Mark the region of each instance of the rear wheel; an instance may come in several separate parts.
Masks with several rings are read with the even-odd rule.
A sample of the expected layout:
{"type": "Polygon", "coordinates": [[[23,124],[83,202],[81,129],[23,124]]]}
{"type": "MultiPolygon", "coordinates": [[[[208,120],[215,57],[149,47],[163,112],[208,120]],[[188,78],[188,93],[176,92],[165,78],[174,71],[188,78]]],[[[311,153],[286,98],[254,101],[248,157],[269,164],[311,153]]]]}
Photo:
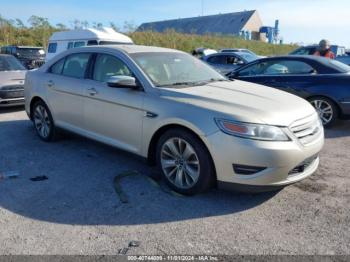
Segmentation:
{"type": "Polygon", "coordinates": [[[338,118],[338,109],[335,104],[334,102],[327,98],[323,97],[315,97],[309,100],[312,105],[316,110],[322,122],[325,127],[330,127],[335,124],[338,118]]]}
{"type": "Polygon", "coordinates": [[[160,139],[157,146],[157,164],[165,180],[170,187],[177,192],[187,195],[194,195],[205,191],[210,188],[215,177],[214,167],[209,153],[202,141],[193,134],[185,129],[178,128],[176,129],[170,130],[163,134],[160,139]]]}
{"type": "Polygon", "coordinates": [[[53,120],[52,116],[50,111],[46,105],[43,101],[39,101],[34,104],[33,109],[33,120],[34,126],[39,137],[43,140],[47,142],[55,140],[56,129],[53,120]]]}

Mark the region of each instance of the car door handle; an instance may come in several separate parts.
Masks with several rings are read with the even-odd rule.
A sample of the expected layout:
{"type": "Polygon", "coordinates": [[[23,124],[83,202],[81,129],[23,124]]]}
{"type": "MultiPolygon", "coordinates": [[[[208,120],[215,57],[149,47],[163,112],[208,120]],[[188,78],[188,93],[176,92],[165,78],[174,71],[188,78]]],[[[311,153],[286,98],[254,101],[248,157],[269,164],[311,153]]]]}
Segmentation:
{"type": "Polygon", "coordinates": [[[54,86],[54,82],[51,80],[50,79],[47,83],[48,88],[49,87],[53,87],[54,86]]]}
{"type": "Polygon", "coordinates": [[[91,96],[94,96],[99,93],[97,91],[95,88],[89,88],[88,91],[91,96]]]}

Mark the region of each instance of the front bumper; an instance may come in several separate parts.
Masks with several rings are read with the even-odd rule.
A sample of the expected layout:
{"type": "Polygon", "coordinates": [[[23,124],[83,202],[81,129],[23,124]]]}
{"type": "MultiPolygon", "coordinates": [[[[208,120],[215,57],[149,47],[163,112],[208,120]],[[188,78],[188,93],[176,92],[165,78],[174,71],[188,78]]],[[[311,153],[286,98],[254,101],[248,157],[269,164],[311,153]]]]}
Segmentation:
{"type": "Polygon", "coordinates": [[[0,107],[6,107],[19,106],[23,106],[25,103],[25,99],[23,98],[17,98],[5,99],[1,99],[0,97],[0,107]]]}
{"type": "Polygon", "coordinates": [[[252,191],[244,188],[252,189],[256,188],[256,191],[263,191],[277,189],[300,181],[310,176],[315,173],[319,165],[319,159],[318,155],[324,144],[324,135],[323,130],[312,143],[306,146],[299,142],[298,138],[293,138],[292,141],[284,142],[259,141],[240,138],[224,134],[220,131],[207,137],[208,148],[213,158],[216,169],[218,185],[225,188],[231,185],[237,189],[241,188],[245,191],[252,191]],[[262,171],[249,175],[236,174],[232,165],[252,166],[264,168],[262,171]],[[313,159],[303,169],[297,169],[308,159],[313,159]]]}
{"type": "Polygon", "coordinates": [[[24,96],[24,91],[23,89],[13,88],[12,89],[6,90],[0,90],[0,107],[4,107],[17,106],[24,105],[25,101],[24,96]]]}

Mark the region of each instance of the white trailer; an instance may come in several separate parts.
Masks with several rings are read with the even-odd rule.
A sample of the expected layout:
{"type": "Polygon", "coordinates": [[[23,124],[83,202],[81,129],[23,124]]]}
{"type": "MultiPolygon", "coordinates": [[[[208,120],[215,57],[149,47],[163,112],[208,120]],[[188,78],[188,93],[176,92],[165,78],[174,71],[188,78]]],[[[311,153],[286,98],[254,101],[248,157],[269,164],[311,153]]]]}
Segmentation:
{"type": "Polygon", "coordinates": [[[97,29],[93,28],[73,30],[67,31],[57,32],[53,33],[49,40],[48,48],[46,56],[46,62],[58,54],[68,49],[73,48],[85,46],[97,45],[120,44],[133,44],[132,39],[127,36],[117,32],[111,28],[104,27],[97,29]]]}

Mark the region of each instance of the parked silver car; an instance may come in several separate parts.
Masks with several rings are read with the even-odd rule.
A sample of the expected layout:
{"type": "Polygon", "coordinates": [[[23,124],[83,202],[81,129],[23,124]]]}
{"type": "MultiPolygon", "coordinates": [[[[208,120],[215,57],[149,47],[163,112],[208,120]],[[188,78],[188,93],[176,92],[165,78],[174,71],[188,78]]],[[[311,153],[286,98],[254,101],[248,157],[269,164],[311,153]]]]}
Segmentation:
{"type": "Polygon", "coordinates": [[[24,67],[15,57],[8,55],[0,55],[0,107],[4,107],[24,105],[24,82],[26,71],[24,67]]]}
{"type": "Polygon", "coordinates": [[[132,152],[148,159],[150,163],[157,164],[161,173],[169,185],[178,192],[191,195],[204,191],[216,183],[223,188],[231,187],[241,190],[273,190],[301,180],[311,175],[317,170],[319,163],[319,154],[324,142],[323,127],[314,108],[304,100],[295,96],[278,90],[240,81],[229,81],[203,62],[185,53],[176,50],[136,46],[106,46],[72,49],[61,54],[39,69],[28,73],[25,84],[26,110],[40,138],[46,141],[53,141],[59,127],[101,142],[132,152]]]}

